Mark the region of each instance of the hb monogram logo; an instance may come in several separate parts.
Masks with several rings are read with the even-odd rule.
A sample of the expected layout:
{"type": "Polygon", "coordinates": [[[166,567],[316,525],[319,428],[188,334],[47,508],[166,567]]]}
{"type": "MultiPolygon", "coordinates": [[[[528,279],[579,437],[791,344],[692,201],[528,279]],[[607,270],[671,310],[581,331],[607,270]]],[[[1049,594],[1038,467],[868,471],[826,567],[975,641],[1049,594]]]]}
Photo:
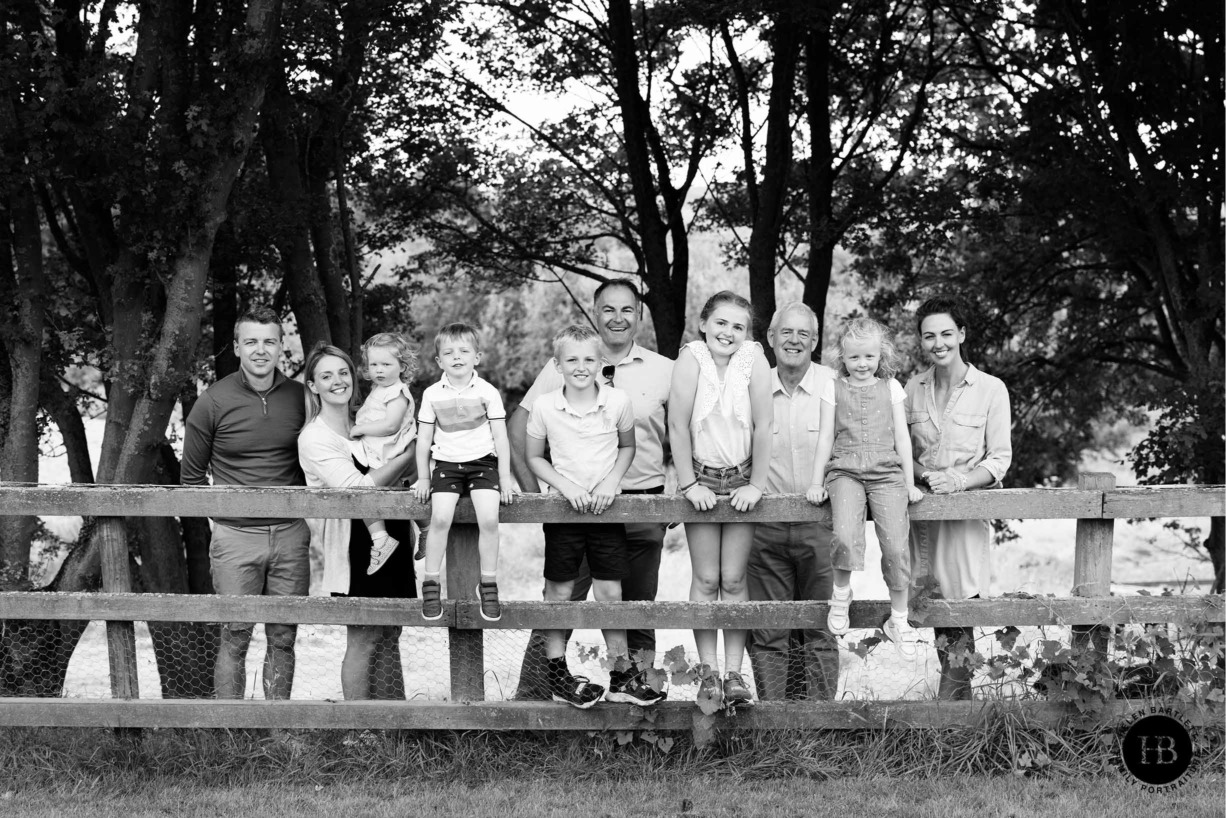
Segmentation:
{"type": "Polygon", "coordinates": [[[1172,709],[1151,707],[1148,715],[1142,715],[1132,722],[1122,739],[1121,754],[1123,763],[1128,772],[1149,791],[1173,789],[1190,767],[1193,752],[1191,736],[1185,724],[1175,717],[1172,709]]]}

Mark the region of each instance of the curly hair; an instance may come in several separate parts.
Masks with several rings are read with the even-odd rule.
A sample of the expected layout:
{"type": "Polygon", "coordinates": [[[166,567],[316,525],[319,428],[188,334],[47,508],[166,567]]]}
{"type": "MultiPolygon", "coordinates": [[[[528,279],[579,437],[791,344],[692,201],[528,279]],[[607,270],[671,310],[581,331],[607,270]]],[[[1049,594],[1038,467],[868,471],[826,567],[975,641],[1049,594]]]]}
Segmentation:
{"type": "Polygon", "coordinates": [[[869,318],[854,318],[847,322],[838,338],[837,344],[825,353],[823,362],[844,376],[850,376],[842,360],[846,341],[869,341],[876,340],[880,343],[881,355],[876,376],[884,380],[896,377],[901,368],[901,358],[892,339],[892,332],[887,326],[869,318]]]}
{"type": "Polygon", "coordinates": [[[366,371],[369,365],[368,354],[370,349],[378,347],[390,350],[393,356],[400,363],[400,379],[405,382],[411,381],[418,370],[418,356],[419,350],[411,345],[404,336],[398,333],[379,333],[370,337],[362,346],[362,376],[366,381],[371,379],[366,371]]]}

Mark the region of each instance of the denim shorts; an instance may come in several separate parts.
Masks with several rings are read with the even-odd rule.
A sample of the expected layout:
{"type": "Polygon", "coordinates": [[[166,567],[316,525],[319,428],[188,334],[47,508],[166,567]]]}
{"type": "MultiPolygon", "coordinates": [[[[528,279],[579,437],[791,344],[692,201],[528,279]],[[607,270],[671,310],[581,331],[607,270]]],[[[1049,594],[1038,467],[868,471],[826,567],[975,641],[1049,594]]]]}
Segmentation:
{"type": "Polygon", "coordinates": [[[716,467],[703,464],[696,460],[693,461],[693,471],[699,484],[711,489],[717,495],[728,495],[735,489],[749,484],[749,479],[751,471],[751,459],[747,459],[740,464],[728,467],[716,467]]]}

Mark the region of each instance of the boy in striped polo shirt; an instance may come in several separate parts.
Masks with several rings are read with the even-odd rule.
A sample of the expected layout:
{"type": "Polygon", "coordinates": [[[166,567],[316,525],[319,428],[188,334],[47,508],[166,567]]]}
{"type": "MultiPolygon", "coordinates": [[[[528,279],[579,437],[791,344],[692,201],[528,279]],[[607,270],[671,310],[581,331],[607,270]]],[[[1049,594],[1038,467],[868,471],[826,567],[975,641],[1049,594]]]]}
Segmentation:
{"type": "Polygon", "coordinates": [[[501,618],[496,578],[499,542],[499,501],[510,504],[513,496],[505,409],[498,390],[474,371],[481,357],[476,328],[466,324],[452,323],[443,327],[435,338],[436,361],[444,375],[424,391],[420,404],[417,461],[419,479],[412,490],[421,503],[431,498],[432,516],[427,537],[422,595],[422,615],[427,620],[438,620],[442,614],[439,576],[456,504],[467,493],[473,502],[479,529],[480,582],[477,590],[482,618],[492,622],[501,618]],[[434,462],[433,471],[428,466],[432,455],[434,462]]]}

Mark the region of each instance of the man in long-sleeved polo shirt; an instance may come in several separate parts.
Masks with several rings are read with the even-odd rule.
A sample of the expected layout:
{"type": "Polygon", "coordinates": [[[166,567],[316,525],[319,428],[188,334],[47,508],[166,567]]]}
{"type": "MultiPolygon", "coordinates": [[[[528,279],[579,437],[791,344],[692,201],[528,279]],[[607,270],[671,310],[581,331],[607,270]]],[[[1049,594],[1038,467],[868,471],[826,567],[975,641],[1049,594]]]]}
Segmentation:
{"type": "MultiPolygon", "coordinates": [[[[282,350],[282,326],[276,313],[263,307],[250,309],[236,322],[234,346],[240,370],[217,381],[200,396],[187,418],[181,476],[183,485],[207,485],[206,472],[211,472],[213,486],[301,486],[306,484],[298,460],[297,436],[305,421],[304,387],[277,370],[282,350]]],[[[215,593],[226,595],[307,595],[309,588],[309,531],[303,519],[216,517],[210,547],[211,572],[215,593]]],[[[221,630],[221,642],[213,676],[217,698],[243,698],[245,693],[245,660],[254,627],[251,623],[225,623],[221,630]]],[[[296,625],[265,623],[267,646],[263,672],[263,690],[266,699],[289,699],[294,675],[296,625]]]]}
{"type": "MultiPolygon", "coordinates": [[[[824,385],[836,375],[830,368],[812,363],[811,356],[818,342],[819,322],[812,309],[797,301],[783,305],[774,315],[767,335],[778,365],[772,372],[773,444],[767,483],[767,494],[804,494],[811,479],[819,429],[819,399],[824,385]]],[[[756,601],[828,600],[833,588],[831,557],[832,528],[828,522],[757,523],[747,573],[750,598],[756,601]]],[[[760,700],[804,698],[827,700],[835,698],[839,663],[837,643],[826,630],[808,629],[755,629],[750,632],[748,648],[760,700]]]]}

